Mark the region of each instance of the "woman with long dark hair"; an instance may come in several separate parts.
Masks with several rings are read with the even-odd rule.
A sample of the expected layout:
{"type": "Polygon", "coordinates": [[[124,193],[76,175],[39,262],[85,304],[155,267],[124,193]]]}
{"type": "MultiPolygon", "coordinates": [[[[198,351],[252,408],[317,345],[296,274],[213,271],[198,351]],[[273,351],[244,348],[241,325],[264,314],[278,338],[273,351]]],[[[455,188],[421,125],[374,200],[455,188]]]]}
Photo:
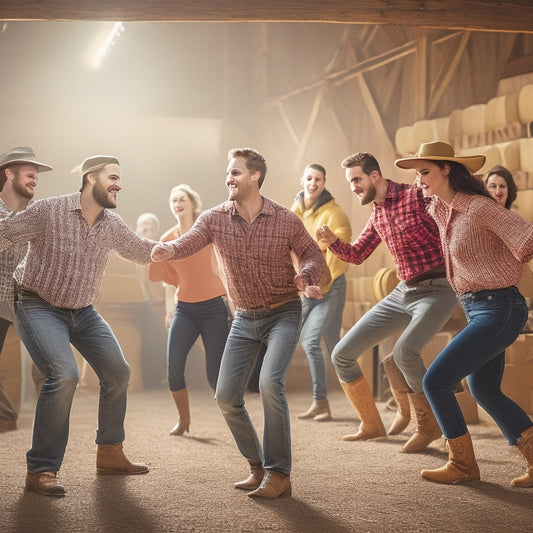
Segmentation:
{"type": "Polygon", "coordinates": [[[516,445],[526,460],[527,470],[525,475],[512,480],[512,486],[533,487],[533,423],[525,412],[501,391],[501,382],[505,365],[505,349],[514,342],[527,320],[528,312],[525,300],[516,287],[522,274],[522,264],[533,258],[533,224],[516,213],[497,205],[481,180],[473,176],[484,164],[485,156],[456,156],[452,147],[444,142],[422,143],[416,157],[396,160],[397,167],[416,169],[418,182],[425,196],[432,196],[430,211],[439,228],[448,278],[464,309],[468,324],[446,347],[431,364],[423,380],[424,390],[449,446],[449,461],[444,467],[434,470],[422,470],[423,479],[448,484],[480,479],[480,473],[475,457],[471,437],[452,388],[465,376],[473,398],[496,422],[511,446],[516,445]]]}

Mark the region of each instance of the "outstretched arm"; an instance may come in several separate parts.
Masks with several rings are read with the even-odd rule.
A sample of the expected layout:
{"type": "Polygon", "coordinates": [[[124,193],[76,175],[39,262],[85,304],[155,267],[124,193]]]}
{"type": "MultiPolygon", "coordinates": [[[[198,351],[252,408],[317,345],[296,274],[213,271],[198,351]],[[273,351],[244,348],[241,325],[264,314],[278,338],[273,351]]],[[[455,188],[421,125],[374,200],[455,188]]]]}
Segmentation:
{"type": "Polygon", "coordinates": [[[316,234],[317,241],[321,240],[325,240],[328,244],[328,246],[330,245],[337,240],[338,237],[335,234],[329,227],[328,225],[322,225],[317,229],[316,234]]]}

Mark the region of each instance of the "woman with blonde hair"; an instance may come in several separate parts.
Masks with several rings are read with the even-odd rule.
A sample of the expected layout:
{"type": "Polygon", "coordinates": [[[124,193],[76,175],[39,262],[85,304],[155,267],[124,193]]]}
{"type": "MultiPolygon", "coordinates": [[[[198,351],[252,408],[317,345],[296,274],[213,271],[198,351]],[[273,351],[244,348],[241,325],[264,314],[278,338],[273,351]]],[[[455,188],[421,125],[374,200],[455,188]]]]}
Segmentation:
{"type": "MultiPolygon", "coordinates": [[[[189,398],[185,380],[185,368],[188,355],[197,338],[201,335],[204,346],[206,359],[206,371],[209,384],[215,391],[223,351],[229,330],[230,316],[226,300],[226,290],[223,283],[213,247],[208,246],[190,257],[179,261],[156,262],[150,265],[149,277],[153,281],[162,281],[175,288],[175,299],[177,303],[174,311],[169,311],[167,315],[167,327],[170,326],[168,342],[168,371],[169,389],[179,412],[179,421],[170,432],[171,435],[180,435],[189,430],[190,422],[189,398]]],[[[202,210],[201,200],[198,193],[185,184],[180,184],[171,189],[169,201],[171,210],[179,223],[160,237],[162,242],[173,241],[190,230],[202,210]]]]}

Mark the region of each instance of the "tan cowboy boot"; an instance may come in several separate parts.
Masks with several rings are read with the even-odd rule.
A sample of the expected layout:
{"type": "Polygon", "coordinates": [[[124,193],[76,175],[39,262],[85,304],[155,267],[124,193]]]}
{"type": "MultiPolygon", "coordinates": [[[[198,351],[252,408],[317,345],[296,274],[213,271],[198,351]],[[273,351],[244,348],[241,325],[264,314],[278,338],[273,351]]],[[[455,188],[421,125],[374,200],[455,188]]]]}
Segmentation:
{"type": "Polygon", "coordinates": [[[316,421],[323,421],[331,419],[330,407],[327,398],[322,399],[314,400],[313,401],[310,407],[307,411],[297,416],[301,419],[306,419],[311,418],[316,421]]]}
{"type": "Polygon", "coordinates": [[[527,465],[527,471],[523,476],[513,479],[510,485],[517,487],[524,487],[526,488],[533,487],[533,426],[522,432],[521,436],[516,445],[524,457],[527,465]]]}
{"type": "Polygon", "coordinates": [[[346,435],[341,440],[367,440],[382,437],[386,437],[386,432],[377,408],[371,391],[368,383],[364,376],[361,377],[349,383],[340,381],[341,386],[361,421],[358,431],[354,434],[346,435]]]}
{"type": "Polygon", "coordinates": [[[27,472],[25,486],[26,490],[33,492],[37,492],[44,495],[50,496],[61,497],[65,495],[65,487],[58,482],[57,474],[50,471],[43,471],[41,472],[33,473],[27,472]]]}
{"type": "Polygon", "coordinates": [[[189,432],[190,420],[190,415],[188,391],[186,388],[176,391],[170,391],[179,413],[179,421],[170,432],[171,435],[181,435],[185,432],[189,432]]]}
{"type": "Polygon", "coordinates": [[[136,463],[131,463],[124,454],[122,443],[114,445],[107,445],[99,444],[97,452],[97,474],[112,474],[133,475],[146,473],[150,470],[147,465],[136,463]]]}
{"type": "Polygon", "coordinates": [[[422,451],[432,442],[442,436],[442,432],[427,400],[423,393],[408,393],[408,397],[411,408],[411,416],[416,420],[416,431],[404,446],[402,452],[412,453],[422,451]]]}
{"type": "Polygon", "coordinates": [[[467,431],[463,436],[453,439],[448,439],[449,457],[448,463],[444,467],[434,470],[423,470],[421,473],[422,478],[434,482],[446,484],[453,484],[480,479],[480,472],[475,457],[470,433],[467,431]]]}
{"type": "Polygon", "coordinates": [[[395,435],[401,433],[408,425],[411,419],[409,401],[407,396],[411,391],[402,373],[395,363],[391,353],[383,361],[383,368],[388,379],[391,391],[396,402],[397,409],[395,418],[388,431],[388,435],[395,435]]]}
{"type": "Polygon", "coordinates": [[[247,494],[249,497],[255,497],[276,498],[282,496],[290,496],[292,492],[290,477],[277,471],[270,470],[266,470],[263,479],[259,488],[247,494]]]}
{"type": "Polygon", "coordinates": [[[264,471],[261,464],[250,464],[250,474],[248,478],[242,481],[234,483],[234,488],[252,491],[258,488],[261,484],[264,475],[264,471]]]}

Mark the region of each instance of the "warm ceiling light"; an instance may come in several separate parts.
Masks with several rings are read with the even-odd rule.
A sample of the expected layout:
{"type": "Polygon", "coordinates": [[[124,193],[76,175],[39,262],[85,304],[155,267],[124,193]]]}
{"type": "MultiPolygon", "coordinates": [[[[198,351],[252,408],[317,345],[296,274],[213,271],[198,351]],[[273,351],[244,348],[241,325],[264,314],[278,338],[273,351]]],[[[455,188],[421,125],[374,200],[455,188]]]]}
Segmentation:
{"type": "Polygon", "coordinates": [[[115,39],[119,37],[125,29],[124,23],[120,22],[116,22],[99,47],[97,51],[94,55],[92,59],[92,64],[94,68],[100,67],[103,60],[105,56],[109,54],[111,48],[115,43],[115,39]]]}

